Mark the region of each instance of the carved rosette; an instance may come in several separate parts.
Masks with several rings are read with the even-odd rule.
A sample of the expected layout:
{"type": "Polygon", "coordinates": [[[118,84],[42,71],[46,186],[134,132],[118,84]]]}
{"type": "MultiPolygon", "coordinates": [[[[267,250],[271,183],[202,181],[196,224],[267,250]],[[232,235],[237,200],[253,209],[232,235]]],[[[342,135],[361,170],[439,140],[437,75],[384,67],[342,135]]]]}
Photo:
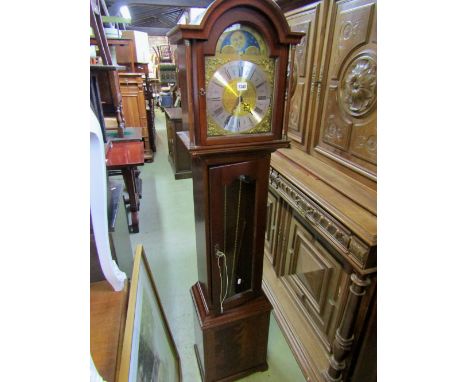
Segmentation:
{"type": "Polygon", "coordinates": [[[346,112],[355,117],[361,117],[368,113],[376,103],[377,93],[377,65],[375,59],[369,56],[357,56],[350,64],[344,74],[340,82],[340,92],[339,97],[341,106],[346,112]]]}

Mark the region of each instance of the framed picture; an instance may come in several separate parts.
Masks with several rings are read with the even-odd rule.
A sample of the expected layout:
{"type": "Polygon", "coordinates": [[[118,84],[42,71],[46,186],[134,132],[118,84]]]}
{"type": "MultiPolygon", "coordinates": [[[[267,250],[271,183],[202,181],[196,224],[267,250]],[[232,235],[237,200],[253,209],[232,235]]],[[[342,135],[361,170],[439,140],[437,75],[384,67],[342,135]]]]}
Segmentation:
{"type": "Polygon", "coordinates": [[[171,62],[172,60],[172,56],[171,49],[170,45],[161,45],[157,48],[159,49],[161,61],[166,62],[171,62]]]}
{"type": "Polygon", "coordinates": [[[137,245],[130,289],[129,300],[118,378],[118,382],[181,382],[180,360],[165,316],[151,271],[145,254],[142,245],[137,245]]]}

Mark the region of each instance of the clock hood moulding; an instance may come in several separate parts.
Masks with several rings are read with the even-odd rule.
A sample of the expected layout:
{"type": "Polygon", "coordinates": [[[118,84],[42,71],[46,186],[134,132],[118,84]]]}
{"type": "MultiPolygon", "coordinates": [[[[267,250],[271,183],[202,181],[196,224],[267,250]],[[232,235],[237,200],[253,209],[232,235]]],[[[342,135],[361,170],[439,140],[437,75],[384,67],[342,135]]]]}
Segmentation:
{"type": "Polygon", "coordinates": [[[283,45],[298,44],[303,36],[303,33],[297,32],[291,32],[288,24],[280,7],[274,1],[268,0],[216,0],[208,7],[204,16],[200,23],[196,25],[188,24],[180,24],[171,29],[168,33],[167,36],[172,44],[176,44],[181,40],[187,39],[202,40],[207,40],[210,35],[213,25],[221,16],[233,8],[237,8],[243,6],[259,12],[266,16],[273,25],[278,25],[278,42],[283,45]]]}

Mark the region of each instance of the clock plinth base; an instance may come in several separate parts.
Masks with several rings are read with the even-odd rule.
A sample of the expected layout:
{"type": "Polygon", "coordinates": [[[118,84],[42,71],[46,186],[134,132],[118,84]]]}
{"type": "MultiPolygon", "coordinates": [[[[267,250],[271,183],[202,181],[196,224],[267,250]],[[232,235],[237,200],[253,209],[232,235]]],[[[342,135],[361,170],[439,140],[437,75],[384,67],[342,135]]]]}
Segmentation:
{"type": "Polygon", "coordinates": [[[256,372],[268,370],[268,366],[266,361],[270,313],[273,307],[263,293],[258,297],[238,307],[230,309],[222,314],[217,316],[206,311],[199,282],[190,289],[195,311],[195,351],[202,380],[206,382],[223,381],[223,382],[232,381],[256,372]]]}

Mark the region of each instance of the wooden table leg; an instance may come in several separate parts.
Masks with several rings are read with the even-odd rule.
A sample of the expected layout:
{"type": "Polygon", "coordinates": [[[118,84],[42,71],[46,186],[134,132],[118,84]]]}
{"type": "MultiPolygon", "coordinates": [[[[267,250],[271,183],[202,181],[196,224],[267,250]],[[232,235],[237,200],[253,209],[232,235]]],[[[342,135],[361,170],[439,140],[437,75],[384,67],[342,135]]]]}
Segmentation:
{"type": "Polygon", "coordinates": [[[135,174],[136,167],[131,167],[127,168],[123,168],[122,173],[127,190],[129,196],[129,200],[132,224],[131,225],[131,232],[135,233],[139,232],[139,220],[138,216],[139,204],[139,196],[137,192],[136,181],[136,172],[135,174]]]}

